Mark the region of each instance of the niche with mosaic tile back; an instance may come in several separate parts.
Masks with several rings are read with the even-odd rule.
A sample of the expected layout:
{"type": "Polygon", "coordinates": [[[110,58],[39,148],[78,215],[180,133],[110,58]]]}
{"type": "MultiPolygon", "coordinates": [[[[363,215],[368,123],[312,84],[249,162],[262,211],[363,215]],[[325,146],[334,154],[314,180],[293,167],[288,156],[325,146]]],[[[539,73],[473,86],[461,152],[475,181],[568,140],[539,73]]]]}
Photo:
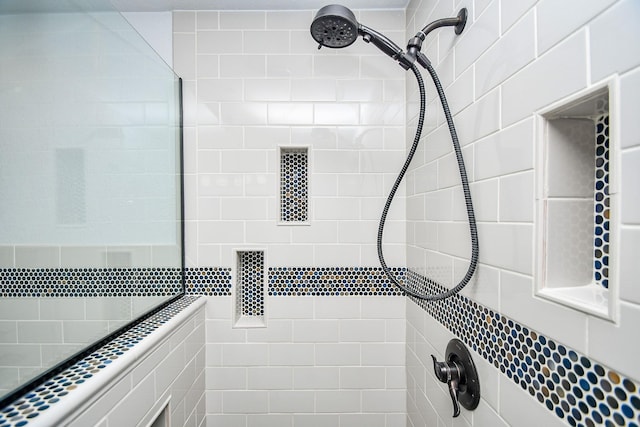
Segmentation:
{"type": "Polygon", "coordinates": [[[540,115],[537,178],[538,183],[537,202],[537,295],[600,317],[615,320],[617,287],[615,266],[616,224],[615,157],[616,145],[613,104],[610,98],[615,81],[572,98],[540,115]]]}
{"type": "Polygon", "coordinates": [[[233,274],[235,280],[232,291],[233,299],[234,321],[234,327],[243,327],[247,328],[256,327],[266,327],[265,305],[267,288],[266,257],[264,250],[235,250],[236,258],[236,265],[233,274]]]}
{"type": "Polygon", "coordinates": [[[279,190],[280,210],[279,223],[289,225],[309,225],[309,219],[308,198],[309,176],[308,167],[309,159],[308,147],[280,147],[279,153],[280,165],[280,186],[279,190]]]}

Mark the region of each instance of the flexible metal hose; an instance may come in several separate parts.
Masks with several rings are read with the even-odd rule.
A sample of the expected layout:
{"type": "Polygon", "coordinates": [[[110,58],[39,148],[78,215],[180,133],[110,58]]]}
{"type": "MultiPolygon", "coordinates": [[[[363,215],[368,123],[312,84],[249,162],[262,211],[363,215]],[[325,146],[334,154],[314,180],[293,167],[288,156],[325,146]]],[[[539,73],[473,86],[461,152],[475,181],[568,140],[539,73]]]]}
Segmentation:
{"type": "MultiPolygon", "coordinates": [[[[414,140],[405,162],[392,187],[382,212],[379,224],[377,240],[378,257],[383,270],[392,283],[409,295],[423,300],[432,301],[442,300],[458,293],[464,288],[471,279],[477,267],[479,252],[478,236],[476,223],[465,165],[453,120],[441,83],[431,64],[427,63],[426,67],[429,72],[437,90],[444,112],[450,133],[459,169],[465,201],[471,238],[471,256],[468,269],[462,280],[453,288],[438,294],[423,294],[413,290],[399,282],[385,263],[382,246],[384,227],[390,206],[402,180],[408,169],[419,144],[423,126],[426,107],[426,97],[423,79],[415,63],[411,68],[416,78],[420,93],[420,109],[418,123],[414,140]]],[[[430,282],[443,287],[433,280],[429,279],[430,282]]]]}

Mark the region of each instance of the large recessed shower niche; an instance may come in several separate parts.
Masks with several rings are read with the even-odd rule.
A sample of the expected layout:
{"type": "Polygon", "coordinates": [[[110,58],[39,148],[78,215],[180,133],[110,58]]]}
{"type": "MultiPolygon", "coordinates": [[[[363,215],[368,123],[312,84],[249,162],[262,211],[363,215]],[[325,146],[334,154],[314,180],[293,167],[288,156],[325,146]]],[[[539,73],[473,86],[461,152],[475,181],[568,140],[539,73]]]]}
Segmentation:
{"type": "Polygon", "coordinates": [[[539,115],[536,174],[537,178],[537,248],[536,295],[615,322],[616,316],[617,286],[616,262],[617,201],[618,193],[616,175],[617,171],[615,125],[615,106],[614,99],[615,80],[606,84],[582,93],[553,106],[539,115]]]}

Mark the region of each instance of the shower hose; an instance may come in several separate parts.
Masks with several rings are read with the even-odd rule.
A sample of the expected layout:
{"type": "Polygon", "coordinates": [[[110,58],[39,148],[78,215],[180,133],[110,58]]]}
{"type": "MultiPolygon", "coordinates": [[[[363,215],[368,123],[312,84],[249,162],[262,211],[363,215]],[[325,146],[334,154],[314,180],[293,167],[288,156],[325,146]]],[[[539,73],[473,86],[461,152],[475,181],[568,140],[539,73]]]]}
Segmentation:
{"type": "MultiPolygon", "coordinates": [[[[427,62],[426,67],[435,85],[444,111],[457,161],[463,190],[471,239],[471,257],[466,274],[456,286],[444,292],[436,294],[424,294],[412,289],[398,281],[385,262],[382,246],[384,227],[389,209],[398,188],[408,169],[419,144],[423,126],[426,107],[426,97],[423,79],[419,70],[414,63],[411,68],[415,76],[419,87],[420,95],[420,112],[416,132],[413,143],[404,164],[393,185],[382,212],[378,229],[377,242],[378,257],[383,270],[392,283],[408,295],[425,301],[438,301],[452,296],[460,292],[470,281],[477,267],[479,252],[478,235],[474,211],[463,157],[451,113],[440,81],[431,64],[427,62]]],[[[433,280],[427,279],[431,283],[446,288],[433,280]]]]}

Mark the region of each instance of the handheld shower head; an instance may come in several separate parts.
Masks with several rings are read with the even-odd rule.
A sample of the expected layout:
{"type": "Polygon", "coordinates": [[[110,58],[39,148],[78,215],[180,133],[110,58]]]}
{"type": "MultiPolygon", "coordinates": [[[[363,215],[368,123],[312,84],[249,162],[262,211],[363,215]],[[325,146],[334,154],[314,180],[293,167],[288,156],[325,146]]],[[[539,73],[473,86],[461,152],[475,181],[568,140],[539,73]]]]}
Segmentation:
{"type": "Polygon", "coordinates": [[[462,9],[457,17],[441,19],[428,25],[408,42],[406,53],[392,41],[384,35],[358,22],[353,12],[345,6],[333,4],[322,7],[317,13],[311,25],[310,30],[312,37],[318,44],[318,50],[323,46],[331,48],[341,48],[349,46],[354,43],[358,36],[362,36],[363,40],[374,45],[401,65],[405,69],[410,69],[415,61],[425,67],[429,60],[420,51],[422,43],[430,31],[443,26],[455,26],[455,34],[460,34],[464,28],[467,17],[467,9],[462,9]]]}
{"type": "Polygon", "coordinates": [[[353,12],[349,9],[340,5],[328,5],[321,8],[317,13],[310,27],[311,34],[314,40],[319,43],[319,47],[324,46],[332,48],[341,48],[346,47],[354,43],[357,38],[358,34],[359,25],[353,12]]]}

